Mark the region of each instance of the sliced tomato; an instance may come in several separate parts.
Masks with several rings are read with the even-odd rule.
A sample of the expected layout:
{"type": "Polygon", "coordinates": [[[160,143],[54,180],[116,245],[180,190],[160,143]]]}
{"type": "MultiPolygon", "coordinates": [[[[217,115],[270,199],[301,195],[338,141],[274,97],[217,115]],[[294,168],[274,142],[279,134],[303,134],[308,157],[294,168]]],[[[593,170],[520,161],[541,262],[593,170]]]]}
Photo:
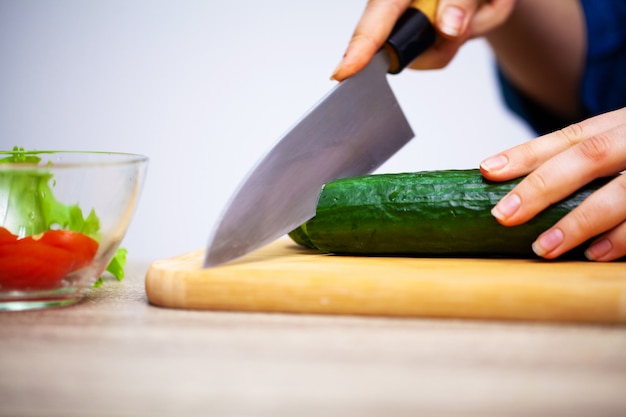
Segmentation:
{"type": "Polygon", "coordinates": [[[55,288],[63,278],[72,272],[86,266],[93,260],[98,248],[98,243],[93,239],[80,233],[62,230],[52,230],[39,235],[26,237],[21,239],[0,227],[0,288],[7,290],[46,289],[55,288]]]}
{"type": "Polygon", "coordinates": [[[82,268],[87,265],[93,260],[98,248],[98,243],[93,239],[81,233],[63,230],[53,230],[45,232],[41,235],[28,237],[22,240],[31,238],[35,241],[48,247],[64,250],[72,254],[74,263],[72,267],[72,271],[82,268]]]}
{"type": "Polygon", "coordinates": [[[18,236],[14,235],[7,229],[3,227],[0,227],[0,245],[8,243],[12,243],[16,241],[18,238],[18,236]]]}

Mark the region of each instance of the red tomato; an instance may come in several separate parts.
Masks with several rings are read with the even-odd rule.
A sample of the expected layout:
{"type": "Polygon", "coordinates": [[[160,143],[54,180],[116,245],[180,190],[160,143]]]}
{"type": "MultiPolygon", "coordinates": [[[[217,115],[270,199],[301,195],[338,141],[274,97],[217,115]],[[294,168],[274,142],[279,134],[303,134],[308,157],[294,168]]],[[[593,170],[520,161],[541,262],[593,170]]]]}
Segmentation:
{"type": "Polygon", "coordinates": [[[3,227],[0,227],[0,245],[6,243],[11,243],[17,240],[17,236],[12,234],[9,230],[3,227]]]}
{"type": "Polygon", "coordinates": [[[80,233],[62,230],[52,230],[36,236],[30,236],[20,239],[5,228],[0,227],[0,288],[7,290],[46,289],[55,288],[66,275],[87,265],[93,260],[98,248],[98,243],[93,239],[80,233]]]}

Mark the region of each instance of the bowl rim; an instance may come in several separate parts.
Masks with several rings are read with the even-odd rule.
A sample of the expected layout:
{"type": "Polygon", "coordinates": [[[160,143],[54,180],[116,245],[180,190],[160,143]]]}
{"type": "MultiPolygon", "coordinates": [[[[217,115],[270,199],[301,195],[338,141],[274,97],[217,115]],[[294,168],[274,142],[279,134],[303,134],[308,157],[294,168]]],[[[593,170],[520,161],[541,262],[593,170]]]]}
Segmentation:
{"type": "Polygon", "coordinates": [[[112,159],[106,159],[78,161],[48,161],[43,163],[39,162],[30,162],[18,161],[7,163],[0,161],[0,170],[30,169],[37,168],[55,169],[61,168],[97,167],[131,165],[136,164],[146,164],[150,159],[145,155],[137,153],[105,151],[77,150],[0,150],[0,159],[18,154],[27,156],[50,155],[89,155],[101,157],[112,156],[112,159]]]}

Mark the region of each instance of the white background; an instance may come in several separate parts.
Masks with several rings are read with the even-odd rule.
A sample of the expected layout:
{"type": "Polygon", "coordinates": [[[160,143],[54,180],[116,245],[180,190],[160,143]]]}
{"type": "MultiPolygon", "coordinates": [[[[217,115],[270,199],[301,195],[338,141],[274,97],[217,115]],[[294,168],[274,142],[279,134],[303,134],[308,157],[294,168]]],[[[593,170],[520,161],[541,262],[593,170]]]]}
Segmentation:
{"type": "MultiPolygon", "coordinates": [[[[131,258],[149,260],[164,258],[204,247],[226,201],[250,168],[300,116],[335,84],[329,78],[342,55],[366,0],[319,0],[311,2],[272,0],[257,2],[170,0],[51,1],[0,0],[0,148],[9,149],[16,145],[31,149],[63,149],[132,152],[148,155],[150,166],[142,197],[123,245],[129,249],[131,258]]],[[[407,71],[389,79],[417,137],[378,171],[388,172],[477,167],[482,158],[531,138],[529,130],[503,108],[495,82],[493,64],[489,49],[482,41],[471,41],[445,70],[423,72],[407,71]]]]}

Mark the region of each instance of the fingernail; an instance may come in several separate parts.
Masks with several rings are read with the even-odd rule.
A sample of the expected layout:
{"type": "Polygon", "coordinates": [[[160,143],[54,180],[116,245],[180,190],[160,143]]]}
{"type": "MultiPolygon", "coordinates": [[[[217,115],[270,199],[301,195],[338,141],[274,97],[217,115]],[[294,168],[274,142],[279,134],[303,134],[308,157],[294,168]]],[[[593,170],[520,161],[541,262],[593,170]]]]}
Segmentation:
{"type": "Polygon", "coordinates": [[[496,156],[490,157],[483,161],[480,165],[481,168],[488,172],[496,171],[505,167],[508,162],[508,158],[504,155],[498,155],[496,156]]]}
{"type": "MultiPolygon", "coordinates": [[[[337,79],[337,75],[339,72],[343,64],[343,59],[337,66],[334,70],[330,78],[331,81],[338,81],[337,79]]],[[[344,56],[345,58],[345,55],[344,56]]]]}
{"type": "Polygon", "coordinates": [[[337,76],[340,70],[343,66],[349,51],[350,50],[346,50],[343,55],[341,60],[332,73],[331,77],[330,78],[331,81],[338,81],[337,76]]]}
{"type": "Polygon", "coordinates": [[[497,203],[495,207],[491,210],[491,214],[495,217],[500,220],[504,220],[510,217],[519,209],[521,202],[520,197],[516,194],[510,194],[505,196],[501,201],[497,203]]]}
{"type": "Polygon", "coordinates": [[[538,256],[542,257],[551,252],[563,242],[563,233],[560,229],[556,228],[548,231],[542,234],[532,245],[533,250],[538,256]]]}
{"type": "Polygon", "coordinates": [[[591,245],[585,252],[586,258],[592,261],[596,260],[601,258],[612,250],[612,246],[611,242],[607,239],[603,239],[591,245]]]}
{"type": "Polygon", "coordinates": [[[459,36],[461,32],[462,27],[465,16],[465,12],[461,8],[454,6],[447,6],[444,10],[442,14],[439,27],[440,31],[447,35],[454,37],[459,36]]]}

